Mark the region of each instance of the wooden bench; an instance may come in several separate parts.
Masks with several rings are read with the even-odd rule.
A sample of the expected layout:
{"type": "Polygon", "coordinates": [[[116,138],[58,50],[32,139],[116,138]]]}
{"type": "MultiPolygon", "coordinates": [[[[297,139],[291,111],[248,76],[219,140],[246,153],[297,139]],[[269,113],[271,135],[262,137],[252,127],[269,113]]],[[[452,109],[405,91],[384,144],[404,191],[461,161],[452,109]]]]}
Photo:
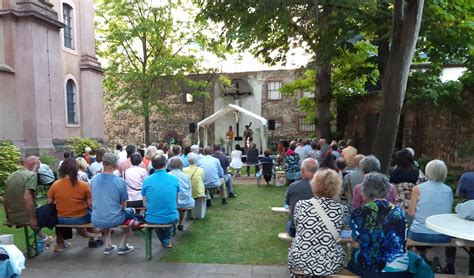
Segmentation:
{"type": "Polygon", "coordinates": [[[284,207],[272,207],[271,210],[272,212],[281,213],[289,213],[289,209],[284,207]]]}
{"type": "Polygon", "coordinates": [[[454,239],[449,242],[445,243],[432,243],[418,242],[411,239],[407,239],[406,244],[406,246],[415,246],[438,247],[462,247],[460,248],[474,247],[474,241],[470,241],[458,239],[454,239]]]}
{"type": "MultiPolygon", "coordinates": [[[[146,256],[147,260],[151,260],[152,256],[152,230],[155,228],[165,228],[174,226],[171,224],[144,224],[138,228],[134,228],[140,235],[145,241],[146,245],[146,256]]],[[[86,223],[88,224],[74,225],[68,225],[60,224],[56,225],[56,227],[63,228],[97,228],[91,223],[86,223]]],[[[117,226],[117,228],[130,228],[129,226],[125,225],[119,225],[121,226],[117,226]]]]}
{"type": "Polygon", "coordinates": [[[294,238],[295,237],[291,237],[288,233],[284,232],[283,233],[279,233],[278,236],[279,239],[284,241],[288,241],[291,242],[294,238]]]}
{"type": "MultiPolygon", "coordinates": [[[[335,274],[329,275],[323,277],[340,278],[352,278],[361,277],[358,275],[353,273],[346,269],[342,269],[341,271],[335,274]]],[[[292,273],[295,277],[302,278],[321,277],[323,276],[317,276],[307,275],[302,272],[299,271],[294,269],[290,269],[290,273],[292,273]]]]}

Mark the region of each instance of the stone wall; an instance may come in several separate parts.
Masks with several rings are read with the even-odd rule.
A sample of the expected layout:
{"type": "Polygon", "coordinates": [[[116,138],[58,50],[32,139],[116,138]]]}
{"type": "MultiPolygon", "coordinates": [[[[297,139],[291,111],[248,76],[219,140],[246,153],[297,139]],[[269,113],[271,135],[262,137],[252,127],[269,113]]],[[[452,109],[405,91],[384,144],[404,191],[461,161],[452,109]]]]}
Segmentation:
{"type": "MultiPolygon", "coordinates": [[[[456,111],[440,106],[438,107],[430,103],[416,104],[406,103],[403,109],[397,143],[397,148],[406,147],[411,147],[415,149],[417,157],[424,156],[431,158],[437,158],[454,163],[461,163],[460,167],[474,170],[474,158],[469,158],[462,154],[462,146],[468,144],[474,144],[474,109],[468,105],[474,103],[474,95],[471,91],[465,90],[462,95],[463,101],[462,107],[456,111]]],[[[353,106],[349,113],[351,117],[345,131],[344,138],[354,138],[358,147],[365,153],[370,153],[372,142],[368,142],[368,138],[374,139],[377,115],[381,107],[382,98],[381,94],[371,94],[357,104],[353,106]]]]}

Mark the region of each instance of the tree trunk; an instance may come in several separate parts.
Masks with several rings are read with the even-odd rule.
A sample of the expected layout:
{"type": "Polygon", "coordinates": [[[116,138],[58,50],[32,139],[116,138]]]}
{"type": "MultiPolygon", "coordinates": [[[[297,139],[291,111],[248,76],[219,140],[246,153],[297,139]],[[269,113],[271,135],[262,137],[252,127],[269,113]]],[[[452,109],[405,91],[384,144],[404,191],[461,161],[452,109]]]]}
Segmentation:
{"type": "Polygon", "coordinates": [[[392,42],[386,70],[384,71],[383,88],[383,103],[379,120],[375,145],[375,152],[381,163],[381,171],[386,173],[391,162],[391,157],[396,140],[401,111],[405,95],[406,87],[411,63],[413,56],[420,27],[423,9],[424,0],[414,0],[405,2],[404,0],[396,0],[394,5],[392,35],[392,42]]]}
{"type": "Polygon", "coordinates": [[[145,143],[147,146],[150,145],[150,119],[149,115],[145,115],[144,118],[144,130],[145,134],[144,135],[145,139],[145,143]]]}
{"type": "Polygon", "coordinates": [[[317,125],[319,133],[319,138],[326,138],[327,140],[331,140],[331,121],[330,106],[332,98],[331,83],[331,75],[330,58],[324,60],[320,66],[317,66],[316,89],[317,105],[317,109],[316,113],[317,117],[317,125]]]}

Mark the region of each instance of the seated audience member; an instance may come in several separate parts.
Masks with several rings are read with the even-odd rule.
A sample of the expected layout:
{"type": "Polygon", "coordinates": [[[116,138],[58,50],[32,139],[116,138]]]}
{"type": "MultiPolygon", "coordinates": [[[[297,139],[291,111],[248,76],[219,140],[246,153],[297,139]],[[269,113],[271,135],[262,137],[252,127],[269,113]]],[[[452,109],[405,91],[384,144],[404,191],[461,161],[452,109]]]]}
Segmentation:
{"type": "MultiPolygon", "coordinates": [[[[79,172],[78,163],[72,158],[68,158],[63,162],[59,171],[60,179],[53,184],[48,191],[48,203],[55,203],[57,211],[58,219],[58,224],[74,225],[85,224],[91,222],[91,217],[90,210],[92,206],[91,192],[88,184],[79,179],[79,172]]],[[[64,240],[61,233],[57,233],[55,252],[60,252],[71,248],[71,245],[64,240]]],[[[93,241],[98,239],[97,238],[100,234],[95,233],[94,229],[77,228],[78,234],[93,241]]],[[[85,159],[82,158],[86,164],[85,159]]]]}
{"type": "Polygon", "coordinates": [[[195,205],[192,211],[192,217],[196,219],[202,219],[205,217],[206,209],[206,198],[204,182],[204,170],[196,165],[197,157],[196,153],[189,153],[188,156],[189,167],[183,169],[183,171],[190,176],[191,183],[192,189],[192,196],[195,201],[195,205]]]}
{"type": "Polygon", "coordinates": [[[316,140],[312,140],[310,144],[312,150],[308,151],[308,157],[311,158],[315,159],[319,162],[317,163],[321,163],[321,158],[320,147],[317,141],[316,140]]]}
{"type": "Polygon", "coordinates": [[[37,199],[38,181],[37,173],[40,163],[38,157],[34,156],[30,156],[23,160],[23,166],[8,176],[5,182],[5,192],[3,198],[3,203],[6,215],[6,225],[13,225],[22,226],[29,225],[34,230],[39,230],[35,209],[38,207],[37,199]]]}
{"type": "MultiPolygon", "coordinates": [[[[362,171],[364,175],[366,175],[372,172],[380,172],[380,162],[374,155],[369,155],[362,159],[359,164],[362,171]]],[[[352,210],[361,207],[366,201],[362,192],[362,184],[357,184],[354,188],[352,195],[352,210]]],[[[396,190],[394,186],[390,184],[386,198],[388,202],[395,203],[396,197],[396,190]]]]}
{"type": "Polygon", "coordinates": [[[247,172],[247,176],[250,176],[250,165],[255,165],[255,174],[258,173],[259,169],[259,165],[258,167],[259,162],[258,160],[259,152],[257,148],[255,143],[253,143],[249,145],[251,146],[247,149],[247,155],[246,162],[247,166],[246,168],[247,172]]]}
{"type": "Polygon", "coordinates": [[[150,146],[146,149],[145,154],[145,155],[143,159],[144,168],[147,169],[151,168],[149,167],[152,159],[157,153],[157,148],[154,146],[150,146]]]}
{"type": "Polygon", "coordinates": [[[325,156],[325,157],[322,161],[320,165],[320,168],[324,168],[331,169],[335,171],[337,171],[336,157],[331,153],[330,153],[325,156]]]}
{"type": "Polygon", "coordinates": [[[311,199],[314,195],[310,183],[311,180],[318,169],[318,162],[312,158],[308,158],[302,161],[301,168],[301,180],[296,181],[289,185],[287,192],[286,191],[285,203],[290,211],[288,223],[286,225],[286,229],[288,233],[291,237],[295,237],[296,229],[293,218],[294,212],[294,208],[297,202],[301,200],[306,200],[311,199]]]}
{"type": "Polygon", "coordinates": [[[66,150],[63,154],[64,160],[59,161],[58,166],[58,170],[61,166],[61,165],[65,159],[69,158],[71,157],[71,153],[67,151],[66,150]]]}
{"type": "Polygon", "coordinates": [[[336,163],[337,171],[341,176],[341,178],[345,178],[343,177],[348,174],[347,165],[347,164],[344,158],[340,157],[336,159],[336,163]]]}
{"type": "Polygon", "coordinates": [[[348,166],[348,168],[352,168],[355,166],[354,161],[355,156],[357,155],[358,151],[354,146],[354,143],[352,139],[348,139],[350,140],[347,140],[347,147],[342,150],[341,155],[346,161],[348,166]]]}
{"type": "Polygon", "coordinates": [[[336,160],[337,159],[342,156],[340,152],[339,154],[338,147],[337,143],[333,143],[330,145],[331,153],[331,154],[335,156],[336,160]]]}
{"type": "Polygon", "coordinates": [[[321,156],[320,155],[321,163],[322,161],[330,151],[330,147],[327,143],[327,140],[324,138],[320,138],[318,142],[319,148],[320,146],[320,150],[321,156]]]}
{"type": "Polygon", "coordinates": [[[347,174],[343,179],[343,194],[346,198],[349,204],[352,204],[352,193],[356,185],[362,183],[364,175],[360,167],[360,162],[365,156],[361,154],[357,154],[354,160],[354,169],[347,174]]]}
{"type": "Polygon", "coordinates": [[[311,187],[315,197],[308,200],[302,200],[297,202],[294,208],[294,220],[296,228],[296,235],[289,250],[288,259],[288,264],[289,268],[302,272],[306,275],[311,275],[324,276],[334,274],[338,272],[342,269],[344,261],[344,251],[342,247],[333,236],[333,229],[335,233],[340,234],[343,224],[342,220],[347,211],[345,206],[335,201],[333,198],[338,195],[341,187],[341,180],[338,174],[334,171],[330,169],[324,169],[316,172],[311,182],[311,187]],[[328,224],[320,216],[323,212],[328,217],[328,224]]]}
{"type": "Polygon", "coordinates": [[[304,147],[304,143],[302,138],[298,138],[296,143],[297,147],[296,146],[295,151],[299,156],[300,160],[299,161],[300,166],[302,162],[307,156],[307,155],[306,151],[304,147]]]}
{"type": "MultiPolygon", "coordinates": [[[[414,159],[413,162],[413,163],[419,170],[419,164],[415,159],[415,152],[413,148],[409,147],[405,148],[409,151],[414,159]]],[[[422,182],[426,181],[427,180],[423,180],[422,182]]]]}
{"type": "Polygon", "coordinates": [[[101,173],[103,170],[102,158],[106,151],[104,148],[100,148],[96,150],[96,161],[91,164],[89,168],[90,172],[92,177],[99,173],[101,173]]]}
{"type": "Polygon", "coordinates": [[[185,146],[183,149],[183,154],[181,155],[182,159],[186,161],[186,163],[183,162],[183,164],[185,168],[189,166],[188,156],[191,151],[190,146],[185,146]]]}
{"type": "Polygon", "coordinates": [[[168,166],[170,170],[169,174],[178,178],[180,188],[179,189],[177,204],[177,206],[179,213],[178,230],[183,230],[182,222],[186,215],[186,210],[182,209],[193,209],[195,202],[192,196],[192,189],[191,185],[190,176],[183,171],[183,164],[180,156],[175,156],[170,159],[168,166]]]}
{"type": "Polygon", "coordinates": [[[197,153],[198,159],[198,160],[202,158],[204,156],[200,153],[200,149],[198,145],[193,145],[189,148],[191,148],[191,152],[195,153],[196,155],[197,153]]]}
{"type": "Polygon", "coordinates": [[[338,146],[338,152],[340,152],[341,153],[343,149],[347,147],[346,142],[343,140],[339,140],[337,144],[338,146]]]}
{"type": "MultiPolygon", "coordinates": [[[[119,167],[118,169],[121,177],[123,177],[125,170],[133,166],[130,160],[131,155],[137,152],[137,149],[135,145],[127,145],[125,149],[127,154],[127,159],[120,162],[119,167]]],[[[145,169],[144,165],[141,161],[140,166],[141,167],[142,167],[145,169]]]]}
{"type": "MultiPolygon", "coordinates": [[[[414,217],[413,223],[407,236],[414,241],[432,243],[443,243],[450,242],[452,238],[446,235],[438,233],[426,227],[425,222],[426,218],[433,215],[442,214],[447,214],[452,212],[453,194],[451,188],[447,185],[443,183],[447,176],[448,170],[444,162],[440,160],[432,160],[426,166],[426,176],[428,181],[418,185],[413,188],[408,213],[414,217]]],[[[446,247],[445,251],[447,267],[444,273],[451,274],[455,273],[454,265],[456,254],[456,247],[446,247]]],[[[426,259],[426,248],[417,247],[422,257],[426,259]]]]}
{"type": "MultiPolygon", "coordinates": [[[[152,160],[152,167],[155,169],[154,174],[145,179],[142,190],[143,200],[144,205],[147,209],[145,213],[145,219],[147,223],[156,224],[176,224],[178,221],[177,198],[180,191],[180,187],[178,178],[166,172],[166,157],[163,155],[156,155],[152,160]]],[[[163,247],[168,248],[172,248],[171,240],[173,232],[173,227],[167,227],[165,228],[156,228],[155,231],[163,247]]]]}
{"type": "Polygon", "coordinates": [[[37,171],[38,179],[38,183],[41,185],[51,185],[56,179],[56,178],[53,171],[52,170],[49,166],[49,165],[40,162],[40,165],[38,170],[37,171]]]}
{"type": "MultiPolygon", "coordinates": [[[[224,172],[218,159],[212,156],[212,151],[213,153],[212,147],[206,147],[204,150],[204,156],[198,160],[197,165],[204,169],[204,183],[205,187],[208,192],[217,188],[221,187],[222,204],[227,204],[226,188],[225,184],[221,180],[223,177],[224,172]]],[[[212,206],[211,199],[207,200],[207,206],[212,206]]]]}
{"type": "Polygon", "coordinates": [[[91,148],[87,146],[88,147],[85,147],[84,157],[88,165],[92,164],[91,163],[91,153],[92,149],[91,148]]]}
{"type": "Polygon", "coordinates": [[[127,187],[127,183],[121,178],[115,175],[114,172],[118,166],[118,156],[111,153],[107,153],[102,157],[102,161],[104,169],[103,172],[98,174],[91,179],[90,184],[92,195],[92,202],[93,208],[91,217],[91,221],[97,228],[101,228],[104,235],[105,245],[104,254],[108,255],[118,250],[119,255],[129,253],[133,251],[134,247],[126,243],[130,232],[130,228],[122,228],[123,233],[120,242],[119,248],[111,243],[111,228],[124,224],[128,220],[133,219],[135,211],[133,208],[126,208],[126,201],[128,200],[127,187]]]}
{"type": "Polygon", "coordinates": [[[144,143],[140,144],[139,149],[138,147],[138,151],[143,159],[144,155],[145,157],[145,153],[147,146],[146,148],[146,144],[142,144],[144,143]]]}
{"type": "MultiPolygon", "coordinates": [[[[264,157],[260,159],[260,164],[269,164],[274,165],[274,161],[272,157],[270,157],[271,151],[268,149],[267,148],[264,152],[264,157]]],[[[269,175],[263,175],[263,178],[268,186],[271,180],[272,176],[271,174],[269,175]]],[[[263,165],[262,168],[263,170],[263,165]]]]}
{"type": "Polygon", "coordinates": [[[142,197],[141,192],[143,183],[145,179],[148,175],[147,170],[139,166],[142,161],[141,155],[137,152],[132,154],[130,159],[132,165],[133,166],[125,170],[123,175],[125,180],[127,184],[127,190],[128,196],[127,207],[131,207],[136,208],[143,207],[142,197]]]}
{"type": "Polygon", "coordinates": [[[228,171],[229,166],[230,166],[229,162],[227,158],[223,153],[222,151],[223,149],[217,144],[213,145],[214,152],[213,156],[218,159],[224,172],[223,177],[226,185],[229,198],[235,198],[236,196],[234,193],[232,176],[228,171]]]}
{"type": "Polygon", "coordinates": [[[300,167],[299,162],[300,158],[299,156],[295,151],[296,147],[296,143],[292,142],[293,143],[290,143],[288,151],[285,153],[284,158],[284,168],[288,186],[289,185],[295,181],[300,179],[300,167]]]}
{"type": "Polygon", "coordinates": [[[126,151],[121,144],[117,144],[116,147],[116,155],[118,155],[119,159],[119,165],[123,160],[124,162],[127,158],[127,153],[126,151]]]}
{"type": "Polygon", "coordinates": [[[406,224],[404,210],[397,206],[386,200],[388,189],[390,185],[388,179],[385,175],[376,172],[372,172],[365,175],[362,185],[362,193],[367,201],[364,205],[354,210],[351,216],[350,225],[352,232],[352,238],[355,242],[356,248],[353,250],[351,259],[347,266],[349,270],[364,277],[412,277],[408,270],[408,264],[409,260],[405,246],[406,224]]]}
{"type": "Polygon", "coordinates": [[[240,176],[241,169],[243,165],[242,161],[242,157],[243,153],[240,149],[240,145],[238,144],[236,144],[235,148],[236,149],[231,152],[231,161],[229,166],[234,169],[235,169],[237,178],[239,176],[240,176]]]}
{"type": "Polygon", "coordinates": [[[457,188],[456,195],[458,198],[470,200],[474,200],[474,171],[470,172],[467,172],[463,173],[459,180],[457,188]]]}
{"type": "Polygon", "coordinates": [[[183,164],[183,167],[188,167],[189,165],[187,160],[182,154],[181,146],[177,145],[173,145],[172,148],[173,156],[176,156],[180,158],[183,164]]]}
{"type": "Polygon", "coordinates": [[[87,163],[85,159],[81,157],[76,158],[76,160],[78,168],[78,172],[77,177],[78,175],[78,180],[88,183],[89,182],[89,178],[87,173],[88,169],[88,167],[87,163]]]}

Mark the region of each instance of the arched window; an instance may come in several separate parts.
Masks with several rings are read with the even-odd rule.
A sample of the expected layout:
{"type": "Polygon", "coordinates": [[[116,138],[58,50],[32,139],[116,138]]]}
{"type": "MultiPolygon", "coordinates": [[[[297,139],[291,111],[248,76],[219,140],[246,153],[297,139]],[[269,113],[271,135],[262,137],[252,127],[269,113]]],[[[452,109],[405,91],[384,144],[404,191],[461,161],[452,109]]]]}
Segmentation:
{"type": "Polygon", "coordinates": [[[75,103],[76,95],[76,90],[77,92],[76,86],[73,80],[69,79],[66,84],[66,92],[67,112],[67,120],[68,124],[77,124],[76,111],[76,101],[75,103]]]}
{"type": "Polygon", "coordinates": [[[71,49],[74,49],[73,38],[73,10],[71,6],[67,4],[63,4],[63,23],[65,24],[64,29],[64,47],[71,49]]]}

